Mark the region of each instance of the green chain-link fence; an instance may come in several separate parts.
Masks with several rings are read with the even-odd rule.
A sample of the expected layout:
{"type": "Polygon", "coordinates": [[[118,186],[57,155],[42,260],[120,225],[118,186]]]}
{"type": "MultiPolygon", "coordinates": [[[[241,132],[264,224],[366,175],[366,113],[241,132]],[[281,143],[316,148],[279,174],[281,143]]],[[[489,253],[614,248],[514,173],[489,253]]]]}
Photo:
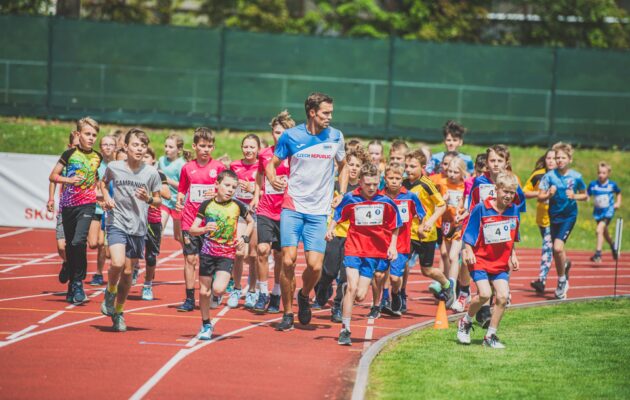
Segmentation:
{"type": "Polygon", "coordinates": [[[265,129],[270,117],[287,107],[298,121],[303,118],[303,100],[311,91],[322,91],[335,97],[335,126],[354,136],[403,137],[434,141],[441,140],[440,129],[446,119],[457,119],[469,128],[468,142],[542,144],[563,140],[588,146],[629,148],[630,122],[630,52],[566,49],[480,46],[465,44],[438,44],[399,40],[348,39],[252,33],[231,30],[129,25],[35,17],[1,16],[0,21],[0,113],[7,115],[28,115],[67,119],[90,115],[104,122],[190,126],[201,124],[242,129],[265,129]]]}

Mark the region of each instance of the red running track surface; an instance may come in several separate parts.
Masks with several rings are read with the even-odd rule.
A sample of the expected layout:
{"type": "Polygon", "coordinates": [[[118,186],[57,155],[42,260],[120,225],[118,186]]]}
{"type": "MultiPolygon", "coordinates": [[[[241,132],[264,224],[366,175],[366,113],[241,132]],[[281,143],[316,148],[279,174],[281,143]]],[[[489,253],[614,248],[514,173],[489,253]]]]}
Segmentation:
{"type": "MultiPolygon", "coordinates": [[[[200,396],[224,399],[250,397],[260,399],[287,397],[306,399],[339,398],[349,397],[356,366],[363,350],[380,338],[399,329],[435,317],[436,305],[427,290],[428,282],[416,268],[412,271],[408,288],[409,312],[401,318],[382,317],[374,321],[367,320],[371,298],[355,307],[352,321],[353,345],[345,348],[336,344],[339,326],[330,322],[329,308],[314,313],[312,324],[304,328],[296,322],[296,330],[289,332],[276,332],[272,327],[281,315],[258,315],[242,308],[228,309],[225,304],[210,313],[216,318],[215,339],[204,343],[193,340],[201,324],[199,312],[179,313],[174,309],[184,298],[182,259],[177,243],[170,238],[164,239],[154,289],[156,298],[153,302],[141,301],[142,274],[131,292],[125,315],[129,331],[125,333],[112,333],[110,319],[101,315],[102,288],[85,287],[91,301],[78,307],[64,302],[65,286],[56,281],[61,259],[56,254],[54,231],[0,228],[0,392],[0,398],[23,399],[31,398],[64,399],[85,396],[95,399],[141,398],[166,399],[200,396]]],[[[569,298],[613,294],[614,263],[608,252],[600,265],[589,262],[590,252],[570,252],[572,263],[569,298]]],[[[521,270],[512,275],[511,283],[513,304],[552,299],[556,282],[555,270],[550,271],[546,296],[537,296],[528,284],[538,273],[539,250],[519,250],[521,270]]],[[[630,294],[630,264],[620,261],[618,276],[618,294],[630,294]]],[[[95,271],[95,251],[89,251],[89,275],[95,271]]],[[[300,251],[298,271],[304,268],[303,255],[300,251]]]]}

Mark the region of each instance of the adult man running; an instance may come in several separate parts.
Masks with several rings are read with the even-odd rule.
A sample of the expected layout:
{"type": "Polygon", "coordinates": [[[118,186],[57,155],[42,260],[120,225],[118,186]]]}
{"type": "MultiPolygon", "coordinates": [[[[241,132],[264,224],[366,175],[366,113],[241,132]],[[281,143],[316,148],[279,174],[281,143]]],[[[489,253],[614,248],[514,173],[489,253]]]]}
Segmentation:
{"type": "Polygon", "coordinates": [[[327,228],[327,217],[330,212],[334,192],[335,160],[339,167],[340,187],[342,196],[347,186],[344,141],[343,134],[338,130],[330,126],[333,110],[333,98],[321,93],[313,93],[305,100],[305,107],[307,122],[285,131],[280,137],[276,146],[273,159],[266,167],[265,173],[275,190],[283,190],[286,182],[276,175],[276,169],[284,159],[289,158],[290,169],[287,190],[283,201],[280,224],[282,255],[283,262],[280,277],[284,315],[281,323],[277,326],[277,330],[291,330],[293,326],[292,302],[295,289],[295,269],[298,245],[301,240],[304,245],[307,266],[302,276],[303,284],[302,288],[298,293],[298,318],[301,324],[306,325],[311,319],[309,296],[320,276],[326,245],[325,236],[327,228]]]}

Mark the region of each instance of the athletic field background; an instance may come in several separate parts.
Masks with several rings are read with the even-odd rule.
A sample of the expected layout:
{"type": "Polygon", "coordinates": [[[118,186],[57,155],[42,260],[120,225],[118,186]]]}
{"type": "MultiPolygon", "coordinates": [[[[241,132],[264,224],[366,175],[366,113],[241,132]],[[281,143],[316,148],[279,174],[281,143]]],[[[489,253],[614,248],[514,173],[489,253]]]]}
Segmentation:
{"type": "MultiPolygon", "coordinates": [[[[72,122],[55,122],[26,118],[0,118],[0,152],[7,152],[42,154],[60,154],[65,150],[69,133],[75,128],[72,122]]],[[[630,172],[626,167],[628,152],[616,150],[582,149],[577,147],[574,156],[573,168],[582,173],[586,184],[597,178],[597,163],[602,160],[608,161],[613,169],[611,179],[618,183],[623,193],[630,187],[630,172]]],[[[579,218],[567,245],[568,249],[595,250],[595,224],[592,218],[592,202],[579,202],[579,218]]],[[[232,132],[225,130],[217,133],[216,148],[213,154],[215,158],[226,154],[232,159],[242,158],[240,143],[246,133],[256,133],[272,144],[271,135],[266,131],[232,132]]],[[[541,147],[532,147],[510,146],[513,170],[524,184],[533,170],[535,161],[544,153],[545,149],[541,147]]],[[[535,200],[528,200],[528,213],[523,218],[522,222],[520,246],[530,248],[541,248],[540,236],[535,221],[535,200]]],[[[158,156],[163,155],[163,142],[170,133],[179,133],[184,139],[186,149],[191,149],[193,128],[175,130],[146,127],[145,131],[149,134],[152,146],[158,156]]],[[[479,153],[485,152],[485,147],[465,144],[460,150],[474,157],[479,153]]],[[[630,215],[630,199],[626,198],[616,216],[626,220],[630,215]]],[[[129,127],[101,125],[100,137],[117,129],[127,130],[129,127]]],[[[623,236],[622,251],[629,249],[630,243],[630,233],[623,236]]],[[[433,152],[443,151],[443,143],[430,143],[433,152]]],[[[297,122],[302,121],[302,115],[293,115],[297,122]]],[[[408,142],[413,149],[420,142],[408,142]]],[[[611,257],[605,244],[605,257],[611,257]]],[[[614,236],[614,223],[611,223],[610,230],[614,236]]],[[[386,154],[390,142],[385,142],[386,154]]],[[[368,140],[363,138],[365,144],[368,140]]]]}

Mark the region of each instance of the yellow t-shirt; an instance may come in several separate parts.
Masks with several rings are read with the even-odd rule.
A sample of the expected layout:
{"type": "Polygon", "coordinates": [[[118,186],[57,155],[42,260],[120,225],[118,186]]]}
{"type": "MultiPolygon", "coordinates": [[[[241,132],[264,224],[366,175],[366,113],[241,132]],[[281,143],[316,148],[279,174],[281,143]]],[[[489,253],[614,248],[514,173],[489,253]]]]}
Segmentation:
{"type": "MultiPolygon", "coordinates": [[[[445,204],[443,198],[431,180],[424,174],[419,180],[411,184],[411,188],[409,190],[418,196],[426,214],[426,218],[430,218],[433,214],[436,207],[444,206],[445,204]]],[[[418,218],[414,218],[412,222],[411,239],[417,241],[426,242],[437,241],[437,234],[436,225],[432,226],[430,232],[421,240],[418,235],[418,230],[420,226],[420,221],[418,218]]]]}
{"type": "MultiPolygon", "coordinates": [[[[543,201],[545,202],[538,201],[536,211],[536,221],[537,225],[544,228],[550,226],[550,221],[548,212],[549,206],[548,201],[543,201]]],[[[536,191],[539,189],[539,184],[542,178],[546,173],[546,169],[542,168],[534,171],[527,181],[523,189],[525,192],[536,191]]]]}

